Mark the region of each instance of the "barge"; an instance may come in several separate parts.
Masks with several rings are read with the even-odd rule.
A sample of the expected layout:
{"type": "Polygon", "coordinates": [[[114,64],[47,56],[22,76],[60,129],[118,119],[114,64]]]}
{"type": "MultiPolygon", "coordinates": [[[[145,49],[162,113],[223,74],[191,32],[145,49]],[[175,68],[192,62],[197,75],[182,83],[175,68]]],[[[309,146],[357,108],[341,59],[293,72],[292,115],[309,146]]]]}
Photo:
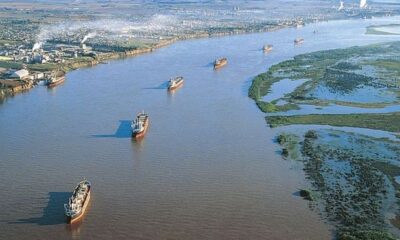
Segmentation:
{"type": "Polygon", "coordinates": [[[297,38],[294,40],[294,44],[297,45],[304,43],[304,39],[302,38],[297,38]]]}
{"type": "Polygon", "coordinates": [[[174,79],[170,79],[168,83],[168,90],[171,91],[176,89],[183,85],[184,81],[184,78],[181,76],[175,78],[174,79]]]}
{"type": "Polygon", "coordinates": [[[54,87],[64,82],[65,80],[65,73],[63,72],[57,72],[56,74],[52,74],[46,81],[46,85],[49,87],[54,87]]]}
{"type": "Polygon", "coordinates": [[[274,45],[266,44],[268,45],[264,45],[263,48],[264,53],[269,53],[271,50],[272,52],[273,46],[274,45]]]}
{"type": "Polygon", "coordinates": [[[223,57],[225,58],[220,58],[216,60],[215,59],[214,65],[214,69],[218,69],[226,65],[227,63],[227,58],[223,57]]]}
{"type": "Polygon", "coordinates": [[[85,180],[84,180],[79,183],[73,192],[72,196],[69,199],[68,203],[64,204],[65,214],[67,218],[68,223],[72,223],[77,221],[82,218],[86,210],[90,200],[91,189],[91,185],[89,181],[85,180]]]}
{"type": "Polygon", "coordinates": [[[149,122],[149,118],[147,114],[143,112],[137,115],[136,119],[131,122],[132,136],[132,137],[137,138],[143,137],[146,133],[148,128],[149,122]]]}

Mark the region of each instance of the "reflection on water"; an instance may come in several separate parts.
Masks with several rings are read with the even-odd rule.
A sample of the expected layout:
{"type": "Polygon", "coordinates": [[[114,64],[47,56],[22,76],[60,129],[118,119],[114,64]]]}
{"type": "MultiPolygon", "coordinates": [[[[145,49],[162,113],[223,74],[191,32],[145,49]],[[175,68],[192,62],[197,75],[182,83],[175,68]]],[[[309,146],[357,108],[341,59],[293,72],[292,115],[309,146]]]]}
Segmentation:
{"type": "Polygon", "coordinates": [[[173,102],[174,98],[174,95],[177,94],[184,85],[186,83],[183,83],[183,84],[172,90],[167,90],[168,101],[169,103],[173,103],[174,101],[173,102]]]}
{"type": "Polygon", "coordinates": [[[66,224],[65,227],[66,231],[71,234],[72,239],[80,239],[81,227],[83,221],[81,220],[76,222],[75,222],[71,224],[66,224]]]}
{"type": "Polygon", "coordinates": [[[87,206],[84,216],[78,220],[72,223],[66,224],[65,225],[65,229],[68,234],[70,234],[71,238],[74,239],[81,239],[81,234],[83,227],[85,221],[86,215],[90,214],[91,208],[91,206],[94,200],[93,198],[93,194],[92,192],[91,197],[89,204],[87,206]]]}
{"type": "MultiPolygon", "coordinates": [[[[132,144],[134,151],[138,156],[140,153],[143,149],[143,147],[145,143],[145,139],[143,139],[147,136],[145,136],[140,138],[135,138],[131,137],[132,139],[132,144]]],[[[148,132],[150,129],[150,124],[149,127],[148,132]]]]}

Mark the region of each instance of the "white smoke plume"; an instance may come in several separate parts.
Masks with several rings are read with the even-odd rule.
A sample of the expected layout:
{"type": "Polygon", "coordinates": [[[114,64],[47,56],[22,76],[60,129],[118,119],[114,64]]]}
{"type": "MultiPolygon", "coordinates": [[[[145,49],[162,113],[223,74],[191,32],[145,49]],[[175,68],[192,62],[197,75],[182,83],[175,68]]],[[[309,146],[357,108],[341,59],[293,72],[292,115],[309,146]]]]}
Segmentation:
{"type": "Polygon", "coordinates": [[[37,42],[45,42],[48,40],[61,37],[63,38],[77,36],[84,36],[80,42],[83,43],[89,39],[95,37],[96,35],[101,35],[101,37],[107,37],[112,38],[121,35],[134,37],[138,35],[144,35],[159,34],[167,32],[169,33],[178,31],[182,26],[182,22],[172,15],[164,15],[156,14],[147,19],[138,19],[134,21],[114,20],[107,19],[83,22],[66,22],[54,25],[42,26],[37,37],[37,42]]]}
{"type": "Polygon", "coordinates": [[[81,40],[81,44],[85,43],[87,40],[87,39],[92,38],[96,36],[96,33],[90,33],[86,35],[85,35],[82,41],[81,40]]]}
{"type": "Polygon", "coordinates": [[[40,49],[43,43],[42,42],[39,42],[35,43],[32,49],[32,51],[34,51],[40,49]]]}

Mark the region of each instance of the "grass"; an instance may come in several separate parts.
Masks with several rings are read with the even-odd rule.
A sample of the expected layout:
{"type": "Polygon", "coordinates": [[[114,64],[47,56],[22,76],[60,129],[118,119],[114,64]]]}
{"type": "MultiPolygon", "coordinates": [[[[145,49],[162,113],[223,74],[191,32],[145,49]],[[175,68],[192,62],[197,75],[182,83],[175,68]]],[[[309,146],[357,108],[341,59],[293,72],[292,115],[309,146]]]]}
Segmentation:
{"type": "Polygon", "coordinates": [[[17,41],[2,39],[0,39],[0,45],[2,45],[11,44],[9,45],[17,43],[17,41]]]}
{"type": "Polygon", "coordinates": [[[372,165],[374,167],[388,176],[396,189],[396,190],[400,191],[400,184],[399,184],[395,181],[395,177],[400,176],[400,167],[389,163],[383,162],[373,162],[372,165]]]}
{"type": "Polygon", "coordinates": [[[0,61],[0,67],[4,68],[21,69],[22,67],[22,63],[7,61],[0,61]]]}
{"type": "Polygon", "coordinates": [[[58,68],[58,65],[54,63],[45,63],[43,64],[31,64],[27,65],[28,69],[32,71],[36,71],[45,72],[54,70],[58,68]]]}
{"type": "Polygon", "coordinates": [[[374,25],[367,27],[367,29],[366,34],[379,35],[400,35],[396,33],[387,32],[378,30],[377,28],[384,27],[399,27],[400,25],[398,24],[390,24],[386,25],[374,25]]]}
{"type": "Polygon", "coordinates": [[[377,67],[385,69],[388,71],[394,71],[398,73],[396,74],[400,74],[400,60],[396,60],[378,59],[379,60],[369,62],[369,64],[370,64],[377,67]]]}
{"type": "MultiPolygon", "coordinates": [[[[314,191],[319,193],[321,203],[328,219],[334,222],[337,229],[337,239],[394,239],[392,235],[387,231],[387,226],[385,223],[385,212],[384,206],[392,201],[388,197],[391,187],[386,181],[386,176],[390,178],[392,184],[394,184],[394,177],[400,173],[400,167],[396,167],[385,161],[386,157],[381,155],[380,158],[371,158],[368,154],[360,153],[353,150],[357,148],[363,148],[365,138],[361,135],[350,134],[342,132],[343,136],[347,141],[352,143],[352,147],[338,145],[332,140],[328,138],[324,139],[327,133],[314,131],[309,131],[305,134],[303,142],[298,142],[302,149],[304,168],[307,178],[311,181],[314,191]]],[[[395,145],[386,146],[378,151],[393,151],[397,152],[395,145]]],[[[388,141],[375,138],[370,138],[372,142],[380,146],[383,141],[388,141]]],[[[288,138],[281,137],[282,142],[288,138]]],[[[339,136],[340,132],[332,132],[339,136]]]]}
{"type": "Polygon", "coordinates": [[[257,101],[263,96],[264,96],[269,92],[271,87],[273,83],[277,82],[282,79],[272,77],[270,70],[269,72],[263,73],[259,75],[254,78],[252,84],[249,89],[248,96],[254,100],[257,101]]]}
{"type": "Polygon", "coordinates": [[[12,60],[12,58],[7,56],[0,56],[0,61],[8,61],[12,60]]]}
{"type": "Polygon", "coordinates": [[[331,91],[339,94],[349,94],[364,86],[375,87],[380,87],[385,86],[388,91],[396,91],[398,88],[398,74],[400,74],[400,61],[393,58],[393,54],[400,53],[400,42],[390,42],[392,43],[375,44],[367,46],[321,51],[299,55],[290,60],[284,61],[273,66],[266,72],[255,77],[249,89],[248,96],[256,101],[257,106],[264,112],[277,112],[298,109],[297,104],[311,104],[318,102],[325,104],[336,104],[366,108],[379,107],[384,107],[388,105],[398,103],[398,101],[388,102],[377,102],[367,103],[354,101],[348,102],[326,99],[322,97],[313,97],[311,93],[320,85],[323,85],[331,91]],[[282,99],[290,103],[288,106],[276,106],[275,102],[262,102],[261,98],[269,93],[272,85],[277,82],[285,78],[294,80],[299,79],[308,79],[310,80],[298,87],[292,92],[285,95],[282,99]],[[367,65],[379,69],[379,76],[375,78],[359,72],[367,65]],[[371,60],[375,55],[377,59],[371,60]]]}
{"type": "Polygon", "coordinates": [[[256,103],[260,110],[266,113],[280,112],[292,110],[299,110],[300,108],[298,105],[290,103],[282,105],[277,105],[272,102],[257,101],[256,103]]]}
{"type": "Polygon", "coordinates": [[[341,126],[354,127],[365,128],[388,131],[391,132],[400,132],[400,112],[394,112],[396,113],[376,114],[313,114],[307,115],[285,116],[267,116],[266,119],[268,124],[272,127],[276,127],[284,125],[301,124],[313,124],[322,125],[341,126]]]}
{"type": "Polygon", "coordinates": [[[281,154],[287,157],[292,160],[300,160],[301,156],[300,147],[299,142],[300,144],[300,139],[297,135],[293,134],[282,133],[277,137],[277,141],[282,147],[282,149],[286,149],[286,154],[282,154],[284,153],[281,154]]]}

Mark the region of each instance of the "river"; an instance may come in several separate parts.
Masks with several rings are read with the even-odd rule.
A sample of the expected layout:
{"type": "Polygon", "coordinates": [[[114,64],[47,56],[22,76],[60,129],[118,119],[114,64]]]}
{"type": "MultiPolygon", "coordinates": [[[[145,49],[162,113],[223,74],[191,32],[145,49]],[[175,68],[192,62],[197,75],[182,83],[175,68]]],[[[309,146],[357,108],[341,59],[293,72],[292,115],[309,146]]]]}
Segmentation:
{"type": "Polygon", "coordinates": [[[311,24],[299,29],[291,28],[273,32],[183,41],[145,55],[69,72],[65,84],[49,90],[42,86],[8,99],[0,107],[0,209],[0,230],[2,239],[325,239],[332,238],[331,227],[315,212],[308,209],[308,202],[297,196],[298,189],[309,186],[300,167],[282,159],[279,154],[279,146],[274,142],[275,132],[268,128],[262,114],[246,94],[252,78],[274,64],[305,52],[394,40],[396,36],[365,35],[365,27],[371,24],[383,24],[395,22],[398,18],[383,19],[340,21],[311,24]],[[75,186],[84,176],[93,183],[92,201],[82,223],[72,226],[65,224],[63,206],[75,186]],[[129,121],[142,109],[150,114],[150,128],[143,141],[131,141],[129,121]],[[168,78],[181,74],[186,80],[184,86],[172,94],[166,93],[165,84],[168,78]],[[219,56],[227,56],[229,64],[216,72],[212,68],[212,61],[219,56]],[[265,56],[261,49],[265,43],[274,44],[274,50],[265,56]],[[302,46],[293,46],[293,39],[303,36],[306,40],[302,46]]]}

